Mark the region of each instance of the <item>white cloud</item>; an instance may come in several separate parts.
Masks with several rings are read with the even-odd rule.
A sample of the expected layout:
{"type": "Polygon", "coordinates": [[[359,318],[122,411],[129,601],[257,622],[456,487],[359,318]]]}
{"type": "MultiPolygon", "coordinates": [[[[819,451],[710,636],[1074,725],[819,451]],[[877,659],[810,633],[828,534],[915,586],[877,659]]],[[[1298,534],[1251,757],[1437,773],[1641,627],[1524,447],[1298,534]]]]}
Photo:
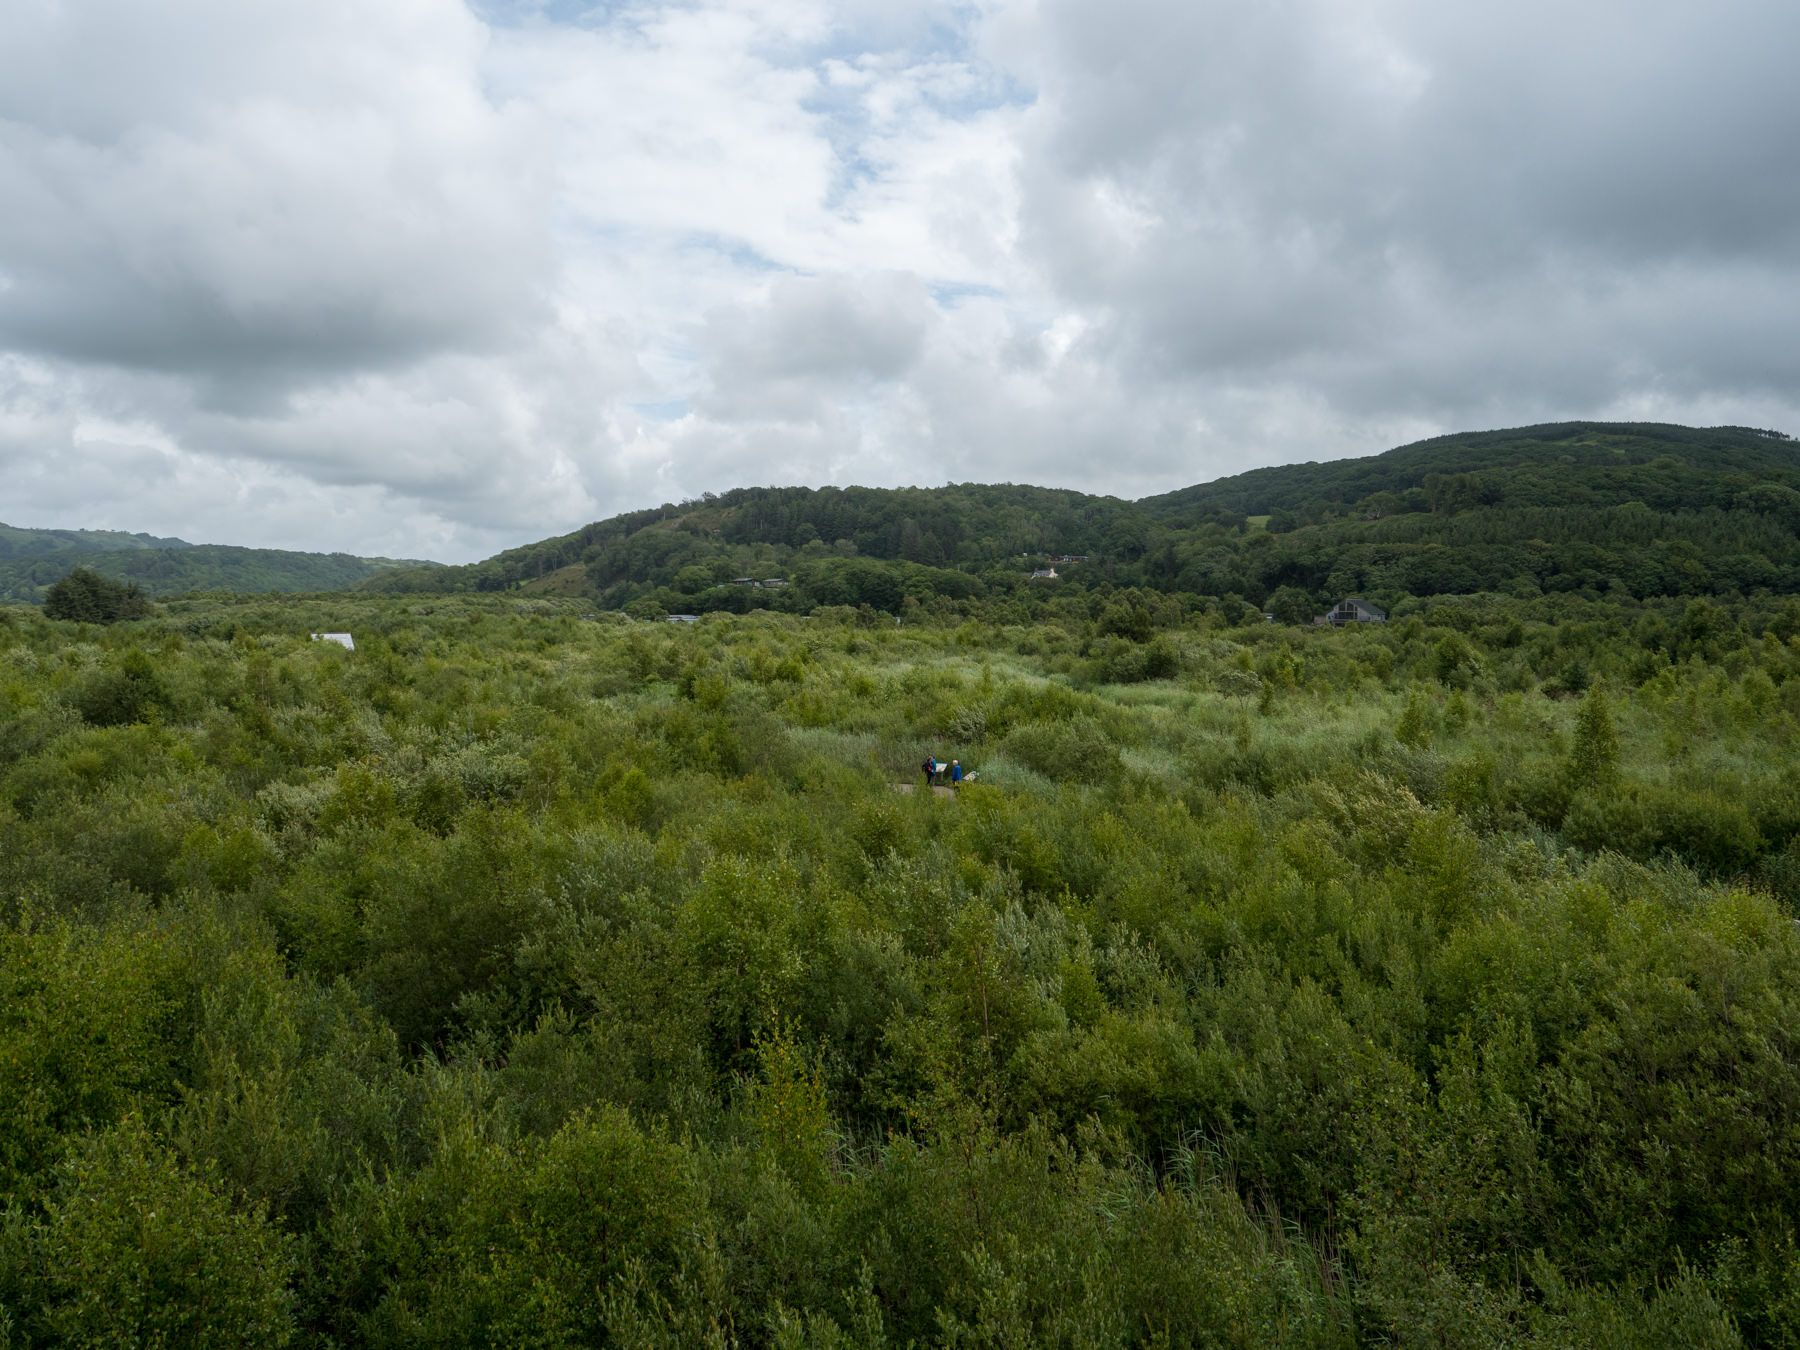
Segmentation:
{"type": "Polygon", "coordinates": [[[1478,13],[1416,0],[1299,0],[1277,7],[1169,0],[984,0],[969,4],[738,0],[711,4],[298,0],[18,0],[0,11],[0,519],[174,532],[193,539],[468,558],[637,506],[746,482],[1033,480],[1136,495],[1278,460],[1370,452],[1419,434],[1550,417],[1617,415],[1794,425],[1800,103],[1783,68],[1800,20],[1752,0],[1712,8],[1602,0],[1577,12],[1539,0],[1478,13]]]}

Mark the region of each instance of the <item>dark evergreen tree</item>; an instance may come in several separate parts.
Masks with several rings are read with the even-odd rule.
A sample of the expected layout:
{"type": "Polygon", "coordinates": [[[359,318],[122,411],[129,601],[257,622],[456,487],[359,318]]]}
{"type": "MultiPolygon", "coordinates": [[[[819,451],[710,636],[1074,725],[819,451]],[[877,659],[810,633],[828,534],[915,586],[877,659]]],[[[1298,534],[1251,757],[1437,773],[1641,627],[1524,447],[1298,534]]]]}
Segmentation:
{"type": "Polygon", "coordinates": [[[149,610],[148,602],[138,584],[114,581],[83,567],[78,567],[50,588],[44,601],[47,617],[85,622],[106,623],[143,617],[149,610]]]}

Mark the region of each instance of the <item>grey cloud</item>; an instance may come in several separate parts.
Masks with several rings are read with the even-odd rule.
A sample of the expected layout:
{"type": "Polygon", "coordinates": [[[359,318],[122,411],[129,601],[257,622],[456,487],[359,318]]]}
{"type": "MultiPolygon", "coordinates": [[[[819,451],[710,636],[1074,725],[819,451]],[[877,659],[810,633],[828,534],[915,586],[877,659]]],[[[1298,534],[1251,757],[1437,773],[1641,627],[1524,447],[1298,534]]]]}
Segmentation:
{"type": "Polygon", "coordinates": [[[460,0],[66,1],[0,7],[0,511],[203,538],[466,558],[614,512],[744,482],[1030,480],[1136,495],[1280,460],[1367,452],[1435,431],[1589,414],[1800,426],[1800,100],[1785,68],[1800,40],[1800,12],[1759,0],[1462,6],[1415,0],[1006,0],[900,7],[804,0],[635,5],[610,24],[563,27],[588,7],[526,5],[513,25],[491,30],[460,0]]]}
{"type": "Polygon", "coordinates": [[[775,281],[764,301],[721,309],[708,317],[698,342],[708,359],[713,386],[702,402],[707,411],[724,415],[799,417],[820,398],[852,397],[862,381],[892,381],[905,376],[918,359],[932,315],[932,301],[919,277],[896,273],[873,273],[860,276],[783,277],[775,281]]]}
{"type": "Polygon", "coordinates": [[[1113,362],[1140,364],[1146,378],[1189,383],[1199,405],[1237,388],[1313,387],[1347,410],[1383,404],[1456,421],[1493,405],[1497,390],[1562,414],[1581,414],[1658,383],[1795,393],[1793,364],[1769,348],[1793,345],[1792,301],[1800,285],[1800,98],[1783,68],[1800,44],[1800,12],[1740,0],[1707,9],[1669,3],[1464,7],[1409,3],[1176,4],[1145,0],[1101,11],[1068,0],[1046,7],[1039,59],[1040,98],[1024,163],[1024,245],[1055,291],[1096,316],[1113,362]],[[1762,293],[1742,284],[1746,273],[1761,274],[1762,293]]]}
{"type": "Polygon", "coordinates": [[[192,374],[217,401],[253,404],[332,373],[394,365],[442,350],[497,350],[516,340],[541,311],[550,274],[543,194],[524,129],[488,105],[479,90],[479,29],[456,7],[244,6],[204,0],[145,6],[121,0],[87,0],[79,5],[10,7],[0,22],[0,196],[9,206],[0,217],[0,345],[78,361],[192,374]]]}

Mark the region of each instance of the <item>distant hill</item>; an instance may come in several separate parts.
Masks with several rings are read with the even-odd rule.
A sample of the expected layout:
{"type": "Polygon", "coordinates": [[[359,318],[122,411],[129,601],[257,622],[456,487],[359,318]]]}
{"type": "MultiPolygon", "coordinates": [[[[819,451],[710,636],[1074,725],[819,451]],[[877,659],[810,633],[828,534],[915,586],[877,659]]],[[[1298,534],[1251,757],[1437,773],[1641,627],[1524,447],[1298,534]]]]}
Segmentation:
{"type": "Polygon", "coordinates": [[[378,590],[534,590],[587,596],[608,608],[640,603],[674,612],[859,603],[895,610],[907,599],[1012,598],[1025,605],[1107,586],[1230,597],[1296,614],[1351,593],[1389,605],[1411,597],[1487,592],[1621,594],[1638,598],[1800,592],[1800,446],[1780,432],[1651,424],[1566,423],[1437,437],[1365,458],[1264,468],[1135,502],[1039,487],[965,484],[930,489],[747,488],[612,518],[463,567],[383,570],[359,585],[378,590]],[[1085,560],[1060,566],[1053,582],[1029,573],[1072,553],[1085,560]],[[746,585],[772,578],[785,586],[746,585]]]}
{"type": "Polygon", "coordinates": [[[1364,459],[1263,469],[1139,502],[1166,532],[1152,570],[1162,586],[1219,594],[1237,592],[1259,602],[1286,586],[1316,599],[1363,592],[1379,600],[1488,591],[1622,593],[1636,598],[1800,591],[1800,446],[1782,433],[1742,428],[1570,423],[1435,438],[1364,459]]]}
{"type": "Polygon", "coordinates": [[[105,531],[19,528],[0,524],[0,600],[41,602],[47,588],[76,567],[85,566],[107,577],[137,583],[147,594],[162,595],[204,590],[244,593],[342,590],[383,570],[401,566],[426,571],[437,565],[388,559],[218,545],[195,545],[183,540],[105,531]]]}
{"type": "Polygon", "coordinates": [[[1024,560],[1059,553],[1085,553],[1124,562],[1143,554],[1150,520],[1133,504],[1120,499],[1032,486],[963,484],[937,488],[746,488],[615,517],[564,535],[504,552],[480,563],[422,574],[402,569],[369,580],[365,589],[491,590],[534,585],[555,575],[566,588],[568,567],[581,567],[588,592],[605,604],[621,604],[659,588],[672,588],[675,596],[692,596],[741,577],[759,580],[795,574],[838,596],[845,590],[826,578],[840,576],[848,560],[877,561],[913,570],[906,575],[935,574],[937,587],[967,593],[971,576],[1023,574],[1024,560]]]}
{"type": "Polygon", "coordinates": [[[178,538],[158,538],[147,534],[73,529],[40,529],[16,527],[0,523],[0,560],[77,552],[86,554],[116,551],[186,549],[194,546],[178,538]]]}
{"type": "Polygon", "coordinates": [[[1732,495],[1754,482],[1773,481],[1800,487],[1800,450],[1784,433],[1732,427],[1698,429],[1662,424],[1569,423],[1440,436],[1364,458],[1263,468],[1143,500],[1137,504],[1162,521],[1194,522],[1218,516],[1253,516],[1284,512],[1317,516],[1334,507],[1389,513],[1408,508],[1608,506],[1637,500],[1662,512],[1730,506],[1732,495]],[[1423,492],[1424,497],[1393,503],[1381,495],[1423,492]]]}

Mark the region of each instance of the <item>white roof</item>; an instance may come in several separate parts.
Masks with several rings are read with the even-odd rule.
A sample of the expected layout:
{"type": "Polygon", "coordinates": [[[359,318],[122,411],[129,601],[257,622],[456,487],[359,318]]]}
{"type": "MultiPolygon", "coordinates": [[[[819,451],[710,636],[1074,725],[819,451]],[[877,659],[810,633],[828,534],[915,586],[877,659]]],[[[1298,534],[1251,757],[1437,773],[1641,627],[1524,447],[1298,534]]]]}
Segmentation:
{"type": "Polygon", "coordinates": [[[355,646],[352,634],[348,632],[315,632],[310,635],[312,639],[316,641],[320,640],[334,642],[350,650],[354,650],[355,646]]]}

